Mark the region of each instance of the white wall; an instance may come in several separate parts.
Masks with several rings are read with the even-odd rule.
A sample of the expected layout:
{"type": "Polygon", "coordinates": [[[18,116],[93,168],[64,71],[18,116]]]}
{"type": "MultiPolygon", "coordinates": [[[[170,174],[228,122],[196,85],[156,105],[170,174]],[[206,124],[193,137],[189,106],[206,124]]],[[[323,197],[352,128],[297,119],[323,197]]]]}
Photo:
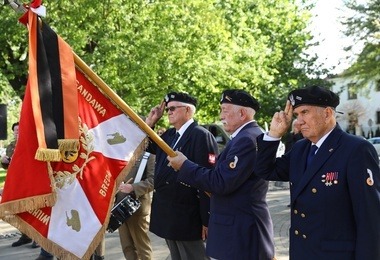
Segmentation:
{"type": "Polygon", "coordinates": [[[337,120],[343,130],[346,130],[348,126],[348,114],[350,111],[354,111],[359,114],[358,123],[356,134],[361,136],[361,131],[358,130],[360,129],[364,130],[365,136],[367,136],[370,129],[369,123],[369,119],[372,119],[372,130],[375,135],[377,129],[380,125],[380,124],[377,124],[377,111],[380,111],[380,92],[376,90],[375,84],[374,82],[370,84],[366,94],[365,91],[360,91],[357,95],[357,99],[348,100],[348,85],[354,81],[346,78],[333,78],[328,80],[336,84],[332,87],[332,91],[339,94],[340,100],[340,104],[336,110],[345,113],[342,115],[337,113],[337,120]]]}

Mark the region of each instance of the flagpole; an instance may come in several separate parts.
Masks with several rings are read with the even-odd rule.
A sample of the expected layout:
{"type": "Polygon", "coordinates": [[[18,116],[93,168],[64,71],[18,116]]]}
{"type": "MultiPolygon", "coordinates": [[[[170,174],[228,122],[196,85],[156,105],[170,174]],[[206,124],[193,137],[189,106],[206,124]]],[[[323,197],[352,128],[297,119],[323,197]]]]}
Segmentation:
{"type": "Polygon", "coordinates": [[[129,116],[139,125],[141,129],[145,131],[156,144],[167,154],[172,157],[176,157],[176,153],[172,150],[170,146],[165,143],[158,135],[158,134],[149,127],[124,101],[89,67],[77,54],[73,52],[75,64],[101,89],[105,92],[107,96],[119,106],[121,110],[129,116]]]}

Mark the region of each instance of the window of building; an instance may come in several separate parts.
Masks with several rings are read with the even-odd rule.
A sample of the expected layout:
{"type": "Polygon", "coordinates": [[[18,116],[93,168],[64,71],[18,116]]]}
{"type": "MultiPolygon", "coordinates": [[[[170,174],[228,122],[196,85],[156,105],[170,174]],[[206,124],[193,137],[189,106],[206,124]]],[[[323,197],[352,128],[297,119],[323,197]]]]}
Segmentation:
{"type": "Polygon", "coordinates": [[[377,111],[376,114],[376,124],[380,124],[380,111],[377,111]]]}

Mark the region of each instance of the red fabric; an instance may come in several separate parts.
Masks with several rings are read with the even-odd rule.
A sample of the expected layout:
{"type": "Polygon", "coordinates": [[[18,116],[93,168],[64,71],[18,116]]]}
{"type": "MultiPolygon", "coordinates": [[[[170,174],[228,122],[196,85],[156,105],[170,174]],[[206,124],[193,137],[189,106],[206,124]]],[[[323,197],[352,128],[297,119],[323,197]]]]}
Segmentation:
{"type": "Polygon", "coordinates": [[[30,3],[30,7],[35,8],[37,8],[41,5],[42,1],[40,0],[33,0],[31,4],[30,3]]]}
{"type": "MultiPolygon", "coordinates": [[[[51,194],[52,190],[50,186],[50,181],[46,162],[38,161],[34,159],[36,149],[38,146],[34,118],[31,114],[32,109],[29,84],[28,84],[26,89],[22,107],[20,119],[18,140],[9,167],[7,174],[0,206],[0,216],[1,214],[2,204],[9,203],[20,204],[17,200],[22,199],[26,200],[26,205],[9,213],[16,213],[26,211],[30,205],[35,196],[51,194]]],[[[33,207],[45,207],[44,203],[42,202],[37,205],[32,203],[33,207]]]]}

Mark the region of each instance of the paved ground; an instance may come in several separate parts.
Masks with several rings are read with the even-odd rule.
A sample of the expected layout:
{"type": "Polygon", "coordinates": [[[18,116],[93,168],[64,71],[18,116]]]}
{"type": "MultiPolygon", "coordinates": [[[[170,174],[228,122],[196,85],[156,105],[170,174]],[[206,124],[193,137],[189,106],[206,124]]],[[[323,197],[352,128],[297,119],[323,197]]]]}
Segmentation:
{"type": "MultiPolygon", "coordinates": [[[[286,206],[289,204],[289,190],[286,185],[275,186],[276,183],[271,183],[269,192],[267,196],[268,202],[272,216],[274,227],[276,256],[278,260],[288,260],[288,231],[290,223],[289,219],[290,215],[290,208],[286,206]]],[[[0,220],[0,260],[13,260],[28,259],[33,260],[39,255],[40,249],[32,249],[30,244],[14,248],[10,245],[20,237],[20,233],[13,227],[7,223],[0,220]]],[[[115,260],[124,259],[120,247],[118,234],[117,231],[111,234],[109,233],[106,234],[106,259],[111,260],[115,260]]],[[[164,240],[150,233],[153,249],[153,260],[170,260],[169,252],[165,243],[164,240]]]]}

